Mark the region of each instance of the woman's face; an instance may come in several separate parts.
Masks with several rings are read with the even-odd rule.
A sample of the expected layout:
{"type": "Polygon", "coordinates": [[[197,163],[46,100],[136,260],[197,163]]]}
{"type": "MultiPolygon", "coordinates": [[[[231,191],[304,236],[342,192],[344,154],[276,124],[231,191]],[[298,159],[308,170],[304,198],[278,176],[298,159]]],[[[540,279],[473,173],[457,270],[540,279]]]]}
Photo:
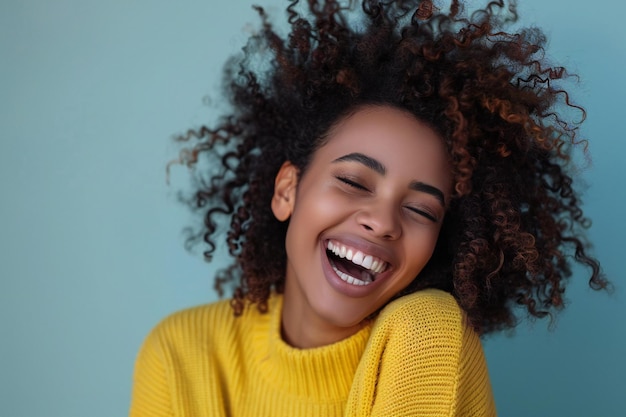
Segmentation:
{"type": "Polygon", "coordinates": [[[450,197],[452,178],[448,157],[442,140],[433,130],[406,112],[391,107],[372,106],[363,108],[334,127],[326,143],[315,152],[305,173],[298,179],[296,168],[286,162],[277,176],[272,207],[277,218],[289,221],[286,239],[287,264],[283,313],[283,334],[288,343],[300,347],[313,347],[335,342],[357,332],[365,318],[377,310],[408,285],[421,271],[432,255],[450,197]]]}

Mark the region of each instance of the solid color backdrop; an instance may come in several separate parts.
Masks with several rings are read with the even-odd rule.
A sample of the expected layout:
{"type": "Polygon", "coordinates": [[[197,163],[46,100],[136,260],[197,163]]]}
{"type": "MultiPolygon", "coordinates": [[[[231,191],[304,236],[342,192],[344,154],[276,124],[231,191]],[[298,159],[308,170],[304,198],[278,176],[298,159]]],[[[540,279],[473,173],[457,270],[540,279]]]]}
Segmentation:
{"type": "MultiPolygon", "coordinates": [[[[251,7],[252,0],[226,1],[94,0],[5,0],[0,3],[0,411],[2,417],[103,417],[126,415],[129,403],[133,362],[143,337],[162,317],[178,309],[213,300],[212,277],[216,267],[205,264],[198,253],[185,252],[181,230],[193,220],[187,210],[176,202],[176,187],[166,186],[164,165],[177,153],[170,137],[214,117],[219,106],[220,69],[227,57],[238,51],[259,21],[251,7]]],[[[626,307],[620,261],[626,233],[624,217],[626,172],[624,131],[626,86],[626,27],[622,21],[626,7],[617,0],[595,3],[578,0],[525,0],[519,8],[523,23],[542,26],[551,39],[550,54],[582,77],[574,98],[589,110],[583,133],[589,138],[593,164],[583,172],[589,185],[584,201],[587,214],[595,221],[590,233],[604,268],[617,287],[613,295],[591,292],[576,275],[567,293],[570,304],[551,332],[544,321],[521,325],[513,336],[503,335],[487,338],[485,346],[498,409],[502,416],[621,416],[626,408],[626,307]]],[[[277,18],[284,19],[285,0],[259,0],[277,18]]],[[[184,169],[173,172],[173,184],[185,184],[184,169]]]]}

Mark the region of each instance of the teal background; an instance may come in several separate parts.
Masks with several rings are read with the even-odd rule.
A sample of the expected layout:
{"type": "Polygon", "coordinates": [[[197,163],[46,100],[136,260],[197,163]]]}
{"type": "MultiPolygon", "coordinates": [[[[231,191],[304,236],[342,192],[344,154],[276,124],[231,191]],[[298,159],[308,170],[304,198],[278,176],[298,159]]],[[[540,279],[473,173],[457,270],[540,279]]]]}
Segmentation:
{"type": "MultiPolygon", "coordinates": [[[[215,116],[222,62],[240,47],[258,22],[249,1],[80,0],[1,0],[0,5],[0,417],[90,417],[126,415],[129,402],[133,361],[143,337],[160,318],[175,310],[214,299],[211,277],[216,267],[204,264],[199,254],[184,251],[181,230],[192,218],[175,200],[175,188],[166,186],[164,166],[177,152],[169,137],[215,116]]],[[[584,132],[590,139],[593,163],[584,173],[589,185],[584,207],[595,222],[591,232],[596,252],[617,288],[613,295],[588,291],[584,280],[574,278],[567,294],[571,304],[549,332],[545,321],[520,325],[515,334],[492,337],[484,342],[498,407],[501,416],[623,416],[626,409],[626,306],[619,258],[623,255],[626,165],[624,133],[626,85],[626,25],[622,24],[625,8],[618,0],[601,2],[524,0],[520,8],[523,23],[541,25],[551,37],[550,54],[582,76],[574,98],[589,110],[584,132]]],[[[285,0],[268,0],[261,2],[277,14],[286,4],[285,0]]],[[[173,183],[184,184],[184,171],[174,171],[173,183]]]]}

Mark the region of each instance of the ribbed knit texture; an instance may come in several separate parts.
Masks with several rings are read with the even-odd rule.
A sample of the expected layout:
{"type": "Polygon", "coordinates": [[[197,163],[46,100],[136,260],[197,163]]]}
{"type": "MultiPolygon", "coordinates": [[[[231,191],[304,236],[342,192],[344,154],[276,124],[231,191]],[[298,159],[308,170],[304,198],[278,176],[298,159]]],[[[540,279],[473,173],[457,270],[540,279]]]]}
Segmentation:
{"type": "Polygon", "coordinates": [[[475,333],[467,327],[460,309],[450,295],[436,290],[427,290],[403,297],[387,306],[372,325],[368,326],[349,338],[328,346],[303,350],[292,348],[283,342],[280,335],[281,295],[273,295],[269,302],[269,314],[260,314],[255,307],[247,308],[241,317],[235,318],[227,301],[185,310],[168,317],[153,330],[144,342],[136,363],[130,416],[216,417],[221,416],[287,417],[360,416],[495,416],[495,411],[481,344],[475,333]]]}

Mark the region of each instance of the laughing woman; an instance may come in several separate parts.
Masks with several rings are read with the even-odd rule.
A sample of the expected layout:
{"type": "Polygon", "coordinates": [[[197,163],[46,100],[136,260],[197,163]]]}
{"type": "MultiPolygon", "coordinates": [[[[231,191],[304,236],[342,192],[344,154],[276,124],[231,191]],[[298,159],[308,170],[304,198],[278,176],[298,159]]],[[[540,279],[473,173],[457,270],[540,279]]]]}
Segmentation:
{"type": "Polygon", "coordinates": [[[285,39],[278,35],[260,7],[263,29],[250,39],[241,62],[226,70],[227,91],[233,110],[214,127],[203,127],[184,135],[180,163],[190,166],[198,178],[194,206],[203,213],[208,259],[217,247],[217,225],[227,219],[230,225],[225,241],[235,262],[217,277],[217,289],[234,286],[232,299],[179,312],[162,321],[145,340],[136,363],[131,416],[492,416],[496,414],[479,335],[515,326],[514,306],[523,306],[532,316],[543,317],[563,307],[562,296],[572,261],[588,266],[590,286],[599,290],[607,285],[596,260],[587,253],[583,233],[587,224],[571,181],[569,152],[579,140],[577,125],[560,115],[581,112],[558,83],[567,77],[566,69],[549,66],[541,57],[545,38],[538,29],[508,33],[505,26],[516,19],[514,4],[491,3],[473,12],[454,0],[446,11],[437,10],[430,1],[363,1],[358,9],[337,1],[308,1],[306,14],[297,12],[298,0],[292,0],[287,10],[291,31],[285,39]]]}

